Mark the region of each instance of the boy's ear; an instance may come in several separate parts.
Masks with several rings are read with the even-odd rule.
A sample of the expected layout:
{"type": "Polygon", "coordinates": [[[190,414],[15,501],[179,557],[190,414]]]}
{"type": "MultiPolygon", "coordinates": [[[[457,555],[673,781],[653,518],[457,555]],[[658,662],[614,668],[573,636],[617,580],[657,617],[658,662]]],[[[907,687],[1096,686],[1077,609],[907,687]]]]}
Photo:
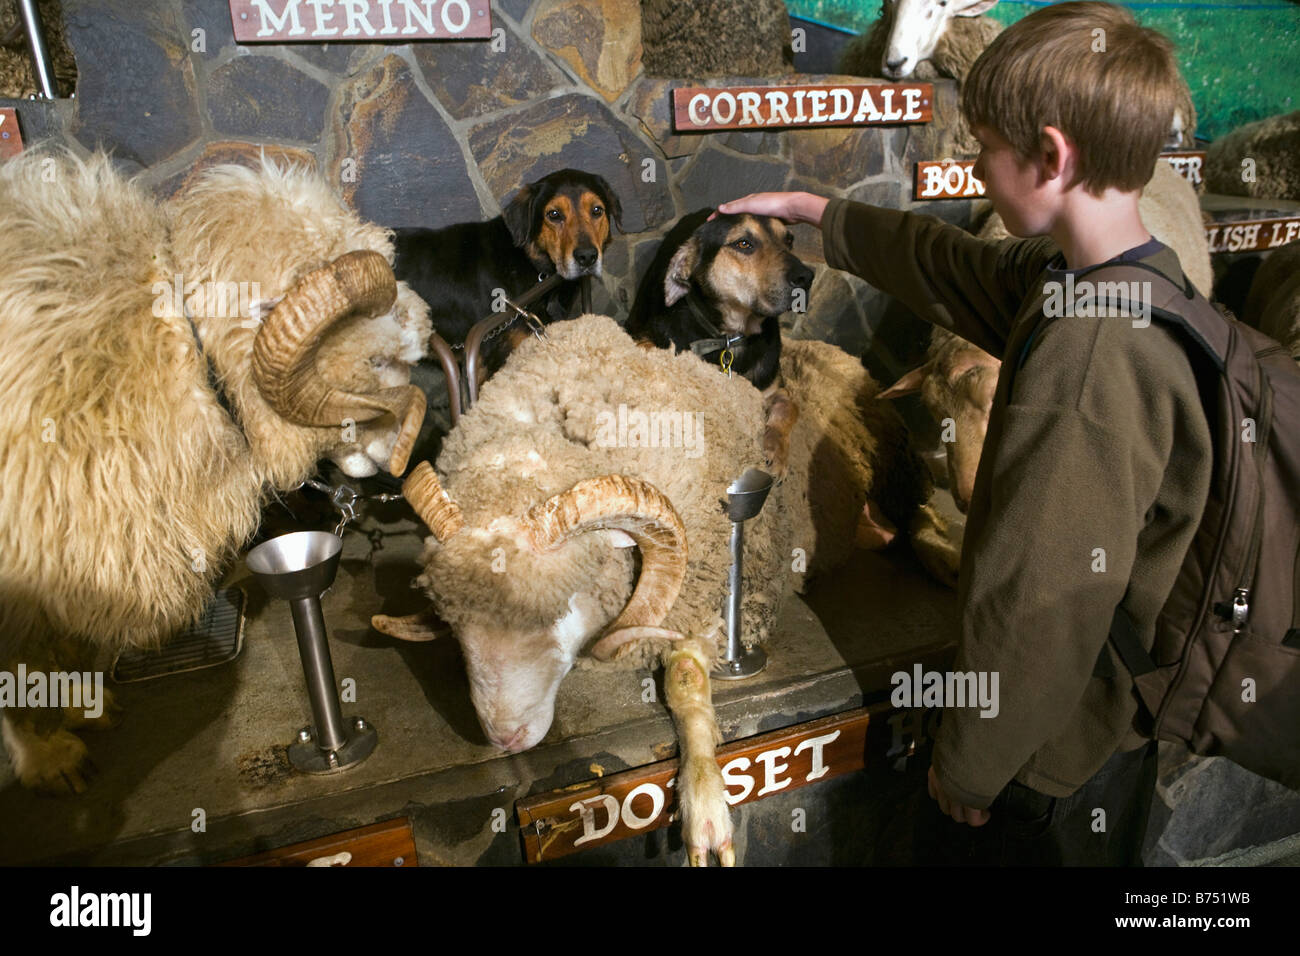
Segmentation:
{"type": "Polygon", "coordinates": [[[513,241],[517,247],[523,248],[531,238],[534,206],[537,198],[537,192],[533,185],[525,185],[516,194],[508,205],[503,209],[502,216],[513,241]]]}
{"type": "Polygon", "coordinates": [[[919,392],[926,373],[926,366],[920,366],[907,372],[893,384],[876,395],[876,399],[891,399],[919,392]]]}
{"type": "Polygon", "coordinates": [[[996,5],[997,0],[974,0],[966,6],[955,9],[952,14],[953,16],[970,17],[981,15],[996,5]]]}
{"type": "Polygon", "coordinates": [[[693,236],[678,249],[671,260],[665,276],[665,304],[670,306],[687,294],[690,288],[690,277],[699,260],[699,239],[693,236]]]}

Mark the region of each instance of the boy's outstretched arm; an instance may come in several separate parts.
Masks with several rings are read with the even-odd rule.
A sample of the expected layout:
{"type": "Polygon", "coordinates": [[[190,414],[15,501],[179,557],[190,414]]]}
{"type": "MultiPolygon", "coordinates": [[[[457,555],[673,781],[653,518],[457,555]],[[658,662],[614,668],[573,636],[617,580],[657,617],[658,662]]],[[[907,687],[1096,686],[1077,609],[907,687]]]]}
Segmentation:
{"type": "Polygon", "coordinates": [[[950,330],[998,357],[1002,355],[1012,320],[1056,248],[1050,239],[988,243],[933,217],[801,192],[756,193],[718,206],[719,213],[747,212],[820,226],[827,265],[856,274],[875,287],[899,299],[921,318],[950,330]]]}

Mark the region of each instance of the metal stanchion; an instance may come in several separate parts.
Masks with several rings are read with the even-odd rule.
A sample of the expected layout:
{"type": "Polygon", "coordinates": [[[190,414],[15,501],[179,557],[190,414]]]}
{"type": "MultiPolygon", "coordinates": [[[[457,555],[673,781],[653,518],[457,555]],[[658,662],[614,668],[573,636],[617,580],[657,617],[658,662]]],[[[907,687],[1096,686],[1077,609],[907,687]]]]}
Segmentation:
{"type": "Polygon", "coordinates": [[[247,566],[271,596],[287,600],[290,604],[312,712],[313,725],[300,730],[287,752],[292,766],[307,773],[328,774],[354,766],[371,754],[377,743],[377,731],[360,715],[345,721],[342,715],[319,597],[334,582],[342,550],[342,538],[326,532],[310,531],[278,536],[252,549],[246,557],[247,566]]]}
{"type": "Polygon", "coordinates": [[[19,0],[19,5],[38,82],[44,96],[48,99],[57,98],[57,92],[52,61],[47,47],[45,43],[41,20],[37,6],[37,0],[19,0]]]}
{"type": "Polygon", "coordinates": [[[760,646],[745,650],[741,639],[742,625],[743,540],[744,522],[759,514],[773,484],[772,476],[758,469],[751,468],[728,487],[728,515],[732,523],[730,542],[731,560],[727,613],[727,656],[721,672],[713,675],[718,680],[739,680],[758,674],[767,664],[767,656],[760,646]]]}

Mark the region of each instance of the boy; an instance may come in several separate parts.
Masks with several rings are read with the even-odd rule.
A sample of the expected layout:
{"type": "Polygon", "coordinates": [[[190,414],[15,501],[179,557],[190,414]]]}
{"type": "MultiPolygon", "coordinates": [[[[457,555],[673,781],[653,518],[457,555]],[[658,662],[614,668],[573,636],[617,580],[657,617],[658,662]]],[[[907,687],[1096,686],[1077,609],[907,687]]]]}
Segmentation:
{"type": "Polygon", "coordinates": [[[1137,24],[1126,9],[1096,2],[1066,2],[1039,9],[1000,34],[974,65],[962,89],[962,110],[982,148],[974,170],[1012,235],[1052,238],[987,244],[933,218],[803,193],[754,194],[719,207],[721,213],[752,212],[820,225],[828,265],[855,273],[908,305],[916,314],[1005,358],[967,518],[959,587],[962,623],[954,670],[999,673],[1000,713],[987,720],[974,708],[945,709],[929,772],[930,814],[939,818],[919,830],[933,842],[922,858],[993,863],[1138,864],[1156,770],[1154,744],[1132,729],[1138,703],[1131,679],[1106,639],[1116,607],[1124,607],[1150,649],[1156,616],[1170,592],[1207,500],[1212,445],[1190,361],[1173,331],[1115,313],[1045,309],[1048,296],[1066,286],[1067,273],[1110,261],[1139,261],[1182,284],[1178,259],[1142,226],[1137,203],[1171,123],[1179,75],[1168,39],[1137,24]]]}

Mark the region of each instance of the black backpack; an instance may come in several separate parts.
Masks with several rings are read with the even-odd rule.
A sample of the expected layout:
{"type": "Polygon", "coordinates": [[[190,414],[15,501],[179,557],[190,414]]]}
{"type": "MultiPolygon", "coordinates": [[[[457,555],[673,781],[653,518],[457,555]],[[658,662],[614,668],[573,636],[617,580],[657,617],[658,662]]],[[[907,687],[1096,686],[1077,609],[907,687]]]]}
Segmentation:
{"type": "MultiPolygon", "coordinates": [[[[1152,650],[1148,653],[1126,611],[1117,606],[1109,639],[1133,679],[1141,704],[1138,728],[1152,738],[1184,742],[1195,754],[1224,756],[1253,772],[1300,790],[1300,368],[1284,346],[1211,305],[1183,275],[1183,289],[1158,270],[1142,263],[1104,264],[1075,274],[1114,283],[1152,280],[1151,317],[1177,330],[1196,372],[1215,451],[1207,506],[1171,593],[1158,618],[1152,650]]],[[[1114,674],[1104,647],[1095,672],[1100,677],[1114,674]]]]}

